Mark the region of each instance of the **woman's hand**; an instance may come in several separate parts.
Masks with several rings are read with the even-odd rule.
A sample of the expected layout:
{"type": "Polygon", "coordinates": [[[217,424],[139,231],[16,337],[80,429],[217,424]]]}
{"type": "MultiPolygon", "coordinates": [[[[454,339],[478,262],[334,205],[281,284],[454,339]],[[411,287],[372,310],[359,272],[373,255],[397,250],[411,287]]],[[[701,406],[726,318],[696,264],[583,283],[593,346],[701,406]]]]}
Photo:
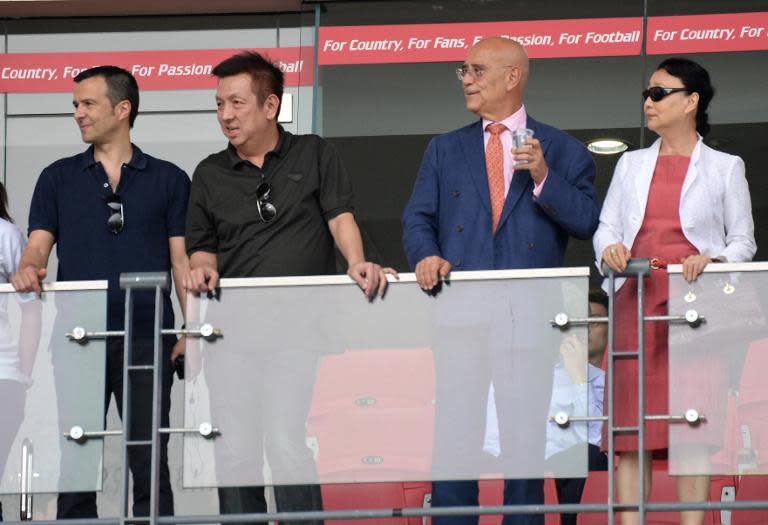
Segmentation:
{"type": "Polygon", "coordinates": [[[631,251],[621,243],[615,243],[606,247],[602,255],[602,260],[612,269],[616,272],[622,272],[626,269],[628,262],[631,257],[631,251]]]}
{"type": "Polygon", "coordinates": [[[710,257],[702,255],[692,255],[683,259],[682,263],[683,267],[683,277],[690,283],[696,280],[698,276],[702,273],[704,269],[712,260],[710,257]]]}

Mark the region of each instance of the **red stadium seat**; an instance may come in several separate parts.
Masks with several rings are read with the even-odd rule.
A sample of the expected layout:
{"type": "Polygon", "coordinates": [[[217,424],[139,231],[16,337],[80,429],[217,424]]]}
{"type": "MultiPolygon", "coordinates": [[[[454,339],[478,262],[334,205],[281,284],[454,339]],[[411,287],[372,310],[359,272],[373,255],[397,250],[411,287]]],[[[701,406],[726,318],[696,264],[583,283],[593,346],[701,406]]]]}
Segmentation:
{"type": "MultiPolygon", "coordinates": [[[[743,501],[768,500],[768,476],[742,476],[736,491],[736,501],[743,501]]],[[[760,510],[740,510],[732,512],[732,525],[763,525],[768,524],[768,509],[762,509],[760,510]]]]}
{"type": "MultiPolygon", "coordinates": [[[[431,482],[410,482],[407,483],[334,484],[322,486],[322,493],[324,510],[380,509],[403,508],[416,508],[428,506],[429,498],[431,491],[431,482]]],[[[394,518],[390,519],[340,520],[325,520],[326,525],[422,525],[422,518],[394,518]]]]}
{"type": "Polygon", "coordinates": [[[432,441],[434,422],[434,366],[431,348],[385,349],[348,350],[342,354],[322,357],[319,365],[312,403],[307,421],[307,434],[317,440],[317,469],[320,482],[377,481],[417,481],[428,479],[431,471],[432,441]]]}
{"type": "MultiPolygon", "coordinates": [[[[650,502],[677,502],[676,493],[675,478],[668,475],[665,471],[658,469],[653,469],[652,492],[650,502]]],[[[590,472],[587,481],[582,498],[582,503],[607,503],[608,499],[607,490],[607,472],[590,472]]],[[[651,525],[679,524],[679,512],[648,512],[646,516],[646,524],[651,525]]],[[[733,477],[727,476],[714,476],[711,481],[710,500],[715,501],[720,501],[723,487],[728,486],[733,486],[735,482],[733,477]]],[[[603,513],[579,513],[578,525],[603,525],[607,523],[607,516],[603,513]]],[[[705,524],[709,525],[721,523],[719,511],[706,513],[705,524]]],[[[615,523],[621,523],[618,515],[615,523]]]]}
{"type": "MultiPolygon", "coordinates": [[[[431,348],[385,349],[348,350],[342,354],[326,356],[320,361],[307,427],[308,435],[316,438],[318,450],[317,467],[321,481],[368,480],[394,479],[399,480],[422,480],[429,477],[434,416],[434,369],[431,348]],[[364,461],[365,458],[380,458],[382,461],[364,461]]],[[[419,508],[429,504],[431,482],[407,481],[386,483],[328,484],[322,486],[324,509],[329,510],[419,508]]],[[[393,518],[360,520],[326,520],[326,525],[422,525],[422,518],[393,518]]]]}
{"type": "MultiPolygon", "coordinates": [[[[503,480],[481,480],[479,483],[479,504],[485,506],[499,506],[503,504],[503,480]]],[[[554,479],[545,479],[544,488],[545,504],[557,504],[558,502],[554,479]]],[[[502,515],[484,515],[480,517],[479,525],[500,525],[502,520],[502,515]]],[[[545,515],[545,525],[559,525],[559,514],[550,513],[545,515]]]]}
{"type": "Polygon", "coordinates": [[[739,471],[738,460],[739,456],[739,452],[742,447],[742,438],[739,426],[739,394],[735,391],[729,391],[727,400],[725,433],[722,448],[711,457],[712,472],[731,473],[735,473],[739,471]]]}
{"type": "Polygon", "coordinates": [[[743,368],[739,390],[739,396],[738,417],[742,441],[739,456],[740,472],[754,470],[758,472],[768,472],[768,390],[765,383],[765,372],[768,365],[768,338],[753,342],[748,347],[743,368]]]}

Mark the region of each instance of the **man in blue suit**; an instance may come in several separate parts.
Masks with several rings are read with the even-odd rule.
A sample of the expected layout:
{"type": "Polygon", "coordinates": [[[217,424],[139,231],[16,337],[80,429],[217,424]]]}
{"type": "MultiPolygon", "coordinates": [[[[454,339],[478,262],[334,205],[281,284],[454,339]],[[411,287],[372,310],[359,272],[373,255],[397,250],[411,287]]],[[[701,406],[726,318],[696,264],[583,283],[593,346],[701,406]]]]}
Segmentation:
{"type": "MultiPolygon", "coordinates": [[[[569,236],[588,240],[597,228],[599,211],[593,186],[595,171],[594,162],[584,146],[567,134],[528,117],[522,100],[529,73],[529,60],[523,48],[513,40],[495,37],[482,40],[471,49],[462,67],[458,69],[468,110],[482,118],[477,122],[433,139],[426,150],[413,192],[403,216],[403,241],[406,254],[420,287],[430,293],[452,271],[555,267],[561,266],[569,236]],[[512,148],[512,131],[527,127],[535,132],[523,148],[512,148]]],[[[451,451],[439,451],[440,432],[460,433],[459,442],[469,441],[482,448],[484,418],[466,430],[454,428],[461,423],[442,416],[484,406],[484,399],[470,399],[488,394],[475,388],[466,393],[462,377],[489,373],[479,353],[436,350],[437,406],[435,465],[451,451]]],[[[478,505],[477,481],[441,481],[433,484],[433,506],[478,505]]],[[[504,494],[504,504],[543,504],[543,480],[506,480],[504,494]]],[[[544,524],[543,515],[507,515],[503,524],[544,524]]],[[[477,524],[477,517],[433,517],[434,525],[477,524]]],[[[453,350],[462,338],[459,327],[449,336],[453,350]]],[[[500,424],[504,418],[505,401],[497,396],[500,424]]],[[[532,405],[540,404],[544,415],[549,399],[527,401],[532,405]]],[[[528,428],[516,427],[514,432],[537,434],[528,428]]],[[[472,338],[466,338],[466,346],[473,346],[472,338]]],[[[530,370],[515,373],[537,374],[530,370]]],[[[505,425],[501,426],[503,445],[505,425]]]]}

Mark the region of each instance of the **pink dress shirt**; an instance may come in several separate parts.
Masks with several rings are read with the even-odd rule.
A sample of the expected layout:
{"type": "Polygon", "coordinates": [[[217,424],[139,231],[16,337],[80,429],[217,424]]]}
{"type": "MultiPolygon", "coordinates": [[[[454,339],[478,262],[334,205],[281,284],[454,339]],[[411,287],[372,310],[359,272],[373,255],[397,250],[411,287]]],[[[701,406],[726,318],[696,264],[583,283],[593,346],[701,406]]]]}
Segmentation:
{"type": "MultiPolygon", "coordinates": [[[[514,170],[514,162],[511,151],[513,147],[512,136],[512,131],[517,129],[526,127],[527,117],[525,107],[523,104],[520,109],[511,115],[499,122],[507,128],[500,135],[503,153],[503,165],[505,196],[507,195],[511,182],[514,170]]],[[[491,135],[487,129],[488,125],[496,122],[484,118],[482,122],[484,133],[484,147],[486,148],[491,135]]],[[[533,195],[538,197],[546,180],[546,176],[540,184],[534,186],[533,195]]]]}

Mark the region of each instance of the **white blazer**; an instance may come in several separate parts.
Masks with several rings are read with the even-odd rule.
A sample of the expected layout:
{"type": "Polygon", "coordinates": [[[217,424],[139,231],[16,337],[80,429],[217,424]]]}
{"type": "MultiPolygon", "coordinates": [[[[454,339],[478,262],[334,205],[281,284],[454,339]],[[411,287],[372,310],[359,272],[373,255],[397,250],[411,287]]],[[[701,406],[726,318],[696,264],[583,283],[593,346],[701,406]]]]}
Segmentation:
{"type": "MultiPolygon", "coordinates": [[[[705,145],[700,136],[691,158],[682,189],[679,213],[683,232],[688,241],[696,247],[700,254],[730,262],[744,262],[752,259],[756,251],[750,195],[745,175],[745,165],[740,157],[717,151],[705,145]]],[[[605,247],[620,242],[630,249],[643,222],[650,186],[659,153],[661,139],[657,139],[651,147],[626,153],[619,159],[601,213],[599,226],[593,238],[598,270],[605,247]]],[[[617,289],[624,282],[617,279],[617,289]]]]}

